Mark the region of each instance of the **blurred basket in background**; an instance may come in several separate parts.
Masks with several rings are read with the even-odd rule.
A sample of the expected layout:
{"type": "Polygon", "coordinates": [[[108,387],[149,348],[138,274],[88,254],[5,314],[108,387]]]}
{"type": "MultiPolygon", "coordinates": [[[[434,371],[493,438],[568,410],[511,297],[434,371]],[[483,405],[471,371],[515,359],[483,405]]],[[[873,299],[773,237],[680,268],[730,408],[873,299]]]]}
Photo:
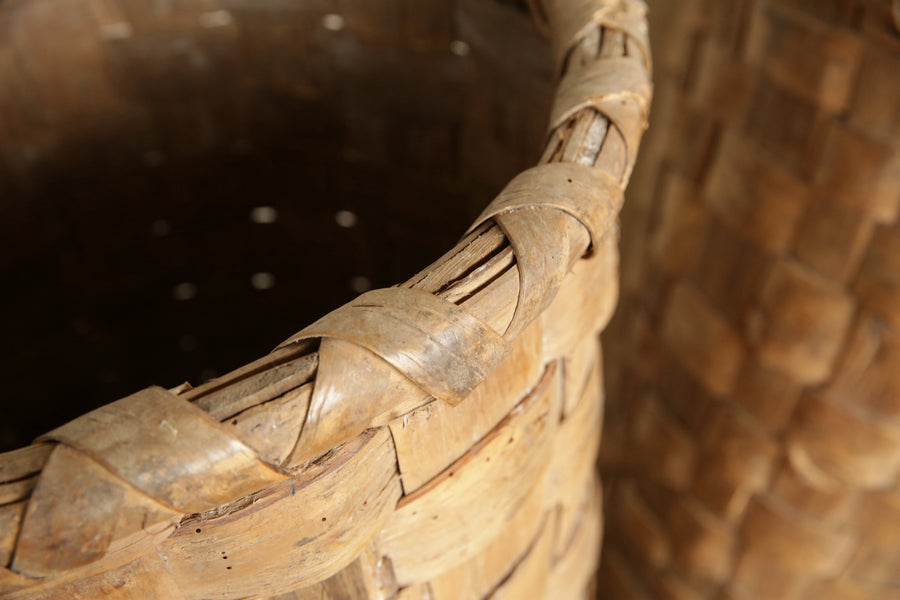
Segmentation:
{"type": "Polygon", "coordinates": [[[642,2],[549,0],[536,7],[537,20],[553,41],[553,53],[539,40],[520,2],[323,0],[285,1],[18,0],[0,4],[0,112],[6,280],[12,283],[4,323],[10,347],[3,401],[7,424],[37,407],[40,395],[76,405],[52,411],[84,411],[75,401],[99,383],[109,389],[145,378],[165,383],[175,354],[204,355],[204,363],[239,364],[265,337],[348,301],[265,356],[195,387],[147,388],[53,429],[32,445],[0,455],[0,592],[4,598],[484,598],[577,598],[589,594],[601,529],[599,485],[594,471],[602,406],[599,332],[612,313],[617,293],[616,218],[648,114],[650,61],[642,2]],[[458,244],[429,267],[397,287],[446,237],[456,236],[509,178],[513,177],[458,244]]]}
{"type": "Polygon", "coordinates": [[[650,3],[658,79],[653,122],[623,217],[623,309],[611,325],[607,342],[610,398],[602,462],[608,491],[601,591],[613,598],[747,599],[883,599],[900,597],[900,283],[900,36],[891,15],[891,2],[875,0],[650,3]]]}

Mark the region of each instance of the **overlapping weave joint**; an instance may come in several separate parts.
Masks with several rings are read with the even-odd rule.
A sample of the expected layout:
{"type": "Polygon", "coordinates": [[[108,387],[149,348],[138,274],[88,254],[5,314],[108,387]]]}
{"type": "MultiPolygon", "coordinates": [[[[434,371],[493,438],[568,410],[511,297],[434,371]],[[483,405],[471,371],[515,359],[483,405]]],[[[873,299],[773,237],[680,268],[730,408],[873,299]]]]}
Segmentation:
{"type": "Polygon", "coordinates": [[[623,201],[622,190],[610,175],[598,169],[570,163],[552,163],[535,167],[517,175],[475,221],[474,229],[489,219],[494,219],[508,238],[515,254],[519,273],[519,294],[515,314],[505,334],[507,338],[514,337],[536,317],[553,299],[573,260],[579,257],[571,255],[570,240],[564,235],[547,236],[547,231],[567,231],[563,221],[569,217],[576,219],[585,229],[593,246],[598,245],[604,235],[613,227],[623,201]]]}
{"type": "Polygon", "coordinates": [[[568,2],[564,0],[542,0],[533,0],[540,6],[535,6],[535,12],[548,14],[547,27],[552,33],[553,39],[565,42],[556,45],[557,64],[562,65],[572,47],[594,30],[600,27],[621,32],[628,36],[629,42],[638,46],[645,69],[649,72],[651,67],[649,36],[646,20],[647,7],[644,3],[631,1],[603,2],[596,0],[578,0],[574,2],[568,2]],[[565,4],[565,10],[559,10],[558,4],[565,4]]]}
{"type": "Polygon", "coordinates": [[[15,568],[32,575],[44,575],[85,563],[106,552],[113,529],[127,504],[125,497],[133,488],[145,494],[140,513],[145,525],[170,520],[177,515],[203,512],[285,480],[288,476],[262,461],[255,452],[242,443],[202,410],[161,388],[152,387],[97,409],[43,436],[40,441],[54,441],[59,443],[49,458],[25,515],[21,539],[39,542],[50,537],[61,540],[49,553],[43,544],[19,544],[15,559],[15,568]],[[71,487],[59,486],[56,478],[73,478],[71,487]],[[71,520],[70,513],[78,506],[79,520],[71,520]],[[69,498],[60,499],[61,489],[69,498]]]}
{"type": "Polygon", "coordinates": [[[460,402],[495,368],[508,352],[506,341],[490,327],[454,304],[425,291],[403,288],[388,288],[368,292],[322,318],[285,342],[282,346],[303,340],[315,338],[336,338],[351,342],[372,352],[392,365],[410,380],[437,399],[453,404],[460,402]]]}

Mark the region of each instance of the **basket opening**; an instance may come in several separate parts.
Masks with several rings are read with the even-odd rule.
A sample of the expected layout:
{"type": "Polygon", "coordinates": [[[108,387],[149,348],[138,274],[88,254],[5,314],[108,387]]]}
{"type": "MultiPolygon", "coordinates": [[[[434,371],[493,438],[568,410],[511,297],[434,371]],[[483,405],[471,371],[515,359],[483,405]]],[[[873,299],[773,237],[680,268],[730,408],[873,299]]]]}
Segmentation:
{"type": "Polygon", "coordinates": [[[0,370],[5,386],[0,423],[0,451],[24,445],[37,435],[92,408],[152,384],[199,383],[264,354],[296,330],[368,288],[401,283],[450,248],[477,213],[513,174],[537,162],[553,88],[551,55],[518,2],[471,0],[392,3],[277,0],[179,1],[8,0],[0,5],[0,216],[0,273],[6,286],[0,311],[0,332],[5,342],[0,370]]]}

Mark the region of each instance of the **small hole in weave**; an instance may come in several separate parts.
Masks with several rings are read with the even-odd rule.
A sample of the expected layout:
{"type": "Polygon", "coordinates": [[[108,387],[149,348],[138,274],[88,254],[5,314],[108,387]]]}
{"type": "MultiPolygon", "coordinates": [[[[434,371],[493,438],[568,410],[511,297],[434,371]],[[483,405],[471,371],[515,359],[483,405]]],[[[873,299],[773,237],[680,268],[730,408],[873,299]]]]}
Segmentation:
{"type": "Polygon", "coordinates": [[[226,10],[216,10],[203,13],[200,15],[199,20],[200,25],[205,28],[212,28],[228,26],[233,23],[233,18],[230,12],[226,10]]]}
{"type": "Polygon", "coordinates": [[[347,210],[340,210],[335,215],[335,221],[340,227],[347,228],[353,228],[357,222],[357,215],[351,211],[347,210]]]}
{"type": "Polygon", "coordinates": [[[106,40],[116,40],[127,39],[133,35],[133,28],[128,22],[115,22],[101,27],[100,32],[102,38],[106,40]]]}
{"type": "Polygon", "coordinates": [[[323,17],[322,22],[324,28],[330,31],[339,31],[343,29],[345,25],[344,19],[340,14],[328,14],[323,17]]]}
{"type": "Polygon", "coordinates": [[[227,565],[226,570],[230,570],[233,568],[230,566],[228,566],[227,565]]]}
{"type": "Polygon", "coordinates": [[[462,57],[467,56],[470,52],[470,48],[469,44],[464,41],[460,40],[453,40],[450,44],[449,48],[451,53],[457,56],[462,57]]]}
{"type": "Polygon", "coordinates": [[[567,181],[568,183],[572,183],[572,179],[570,178],[568,178],[567,181]]]}
{"type": "Polygon", "coordinates": [[[221,557],[224,559],[222,560],[226,560],[229,558],[226,556],[221,557]]]}
{"type": "Polygon", "coordinates": [[[254,223],[261,224],[271,224],[277,221],[278,213],[276,209],[270,206],[259,206],[252,209],[250,213],[250,218],[254,223]]]}
{"type": "Polygon", "coordinates": [[[327,518],[326,517],[322,517],[321,521],[322,519],[322,523],[323,522],[327,521],[327,518]]]}
{"type": "Polygon", "coordinates": [[[251,284],[254,289],[261,290],[268,290],[275,286],[276,281],[273,274],[266,272],[259,272],[251,275],[251,284]]]}
{"type": "Polygon", "coordinates": [[[201,528],[198,528],[194,531],[197,533],[201,533],[201,528]]]}
{"type": "Polygon", "coordinates": [[[173,288],[172,293],[173,298],[179,301],[186,301],[192,299],[196,296],[198,289],[195,283],[187,282],[183,282],[178,284],[173,288]]]}
{"type": "Polygon", "coordinates": [[[372,288],[372,284],[370,279],[364,276],[356,276],[351,279],[350,285],[352,290],[357,293],[364,293],[372,288]]]}
{"type": "Polygon", "coordinates": [[[238,420],[237,419],[233,419],[232,421],[232,425],[236,425],[238,424],[238,420]]]}

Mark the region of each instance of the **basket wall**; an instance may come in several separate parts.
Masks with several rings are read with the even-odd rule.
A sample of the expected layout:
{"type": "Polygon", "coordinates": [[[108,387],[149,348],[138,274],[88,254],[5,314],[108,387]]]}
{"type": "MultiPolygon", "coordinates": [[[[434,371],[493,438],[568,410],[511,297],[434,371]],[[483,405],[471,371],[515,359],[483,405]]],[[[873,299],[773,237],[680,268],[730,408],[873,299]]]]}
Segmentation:
{"type": "MultiPolygon", "coordinates": [[[[19,94],[0,96],[5,114],[23,110],[38,91],[63,102],[39,107],[5,146],[12,185],[23,199],[58,167],[69,174],[94,162],[71,149],[94,149],[116,166],[115,140],[126,144],[136,130],[143,167],[156,169],[161,154],[183,171],[232,143],[231,128],[250,127],[257,109],[282,102],[304,114],[289,123],[300,133],[314,131],[312,146],[296,148],[297,186],[318,185],[325,196],[347,170],[328,166],[337,157],[364,169],[387,168],[361,185],[387,181],[405,206],[368,213],[391,234],[396,210],[440,222],[445,207],[432,205],[498,186],[532,151],[521,144],[536,137],[540,165],[514,177],[454,248],[403,284],[367,292],[316,321],[263,357],[197,386],[148,387],[51,430],[30,446],[0,455],[0,589],[3,598],[338,599],[580,598],[590,594],[601,532],[600,487],[594,470],[603,405],[599,334],[612,313],[617,294],[616,219],[647,117],[650,66],[644,3],[547,1],[541,5],[537,19],[555,43],[536,59],[521,3],[328,1],[266,5],[252,2],[117,3],[34,0],[2,4],[3,25],[14,32],[3,63],[19,94]],[[169,83],[193,84],[194,75],[140,88],[159,60],[170,75],[183,63],[156,52],[196,46],[187,65],[222,58],[207,82],[215,95],[186,93],[196,114],[157,96],[182,97],[169,83]],[[269,58],[281,67],[248,96],[257,106],[218,106],[219,74],[246,75],[270,68],[269,58]],[[270,43],[309,62],[281,65],[270,52],[252,53],[270,43]],[[211,136],[177,136],[199,114],[211,136]],[[560,78],[552,106],[539,111],[551,72],[560,78]],[[430,88],[433,77],[455,93],[467,89],[466,103],[430,88]],[[67,44],[39,51],[46,32],[63,35],[67,44]],[[149,155],[142,148],[158,133],[168,151],[149,155]],[[109,71],[133,47],[139,59],[109,71]],[[128,133],[87,127],[108,120],[128,133]],[[56,70],[30,69],[31,56],[56,70]],[[255,67],[231,69],[227,56],[255,67]],[[24,157],[46,157],[32,165],[15,162],[24,157]],[[454,193],[431,196],[446,184],[454,193]]],[[[224,237],[221,261],[241,252],[241,236],[224,237]]],[[[299,241],[319,236],[314,225],[293,229],[299,241]]],[[[317,294],[316,281],[304,277],[305,294],[317,294]]],[[[403,246],[389,251],[417,254],[419,246],[403,246]]],[[[326,218],[342,206],[325,204],[326,218]]]]}
{"type": "Polygon", "coordinates": [[[607,531],[600,590],[610,598],[734,599],[883,599],[900,597],[900,434],[898,272],[900,256],[900,38],[887,1],[755,1],[652,3],[658,85],[653,123],[623,221],[623,303],[607,338],[611,397],[602,460],[607,482],[607,531]]]}

